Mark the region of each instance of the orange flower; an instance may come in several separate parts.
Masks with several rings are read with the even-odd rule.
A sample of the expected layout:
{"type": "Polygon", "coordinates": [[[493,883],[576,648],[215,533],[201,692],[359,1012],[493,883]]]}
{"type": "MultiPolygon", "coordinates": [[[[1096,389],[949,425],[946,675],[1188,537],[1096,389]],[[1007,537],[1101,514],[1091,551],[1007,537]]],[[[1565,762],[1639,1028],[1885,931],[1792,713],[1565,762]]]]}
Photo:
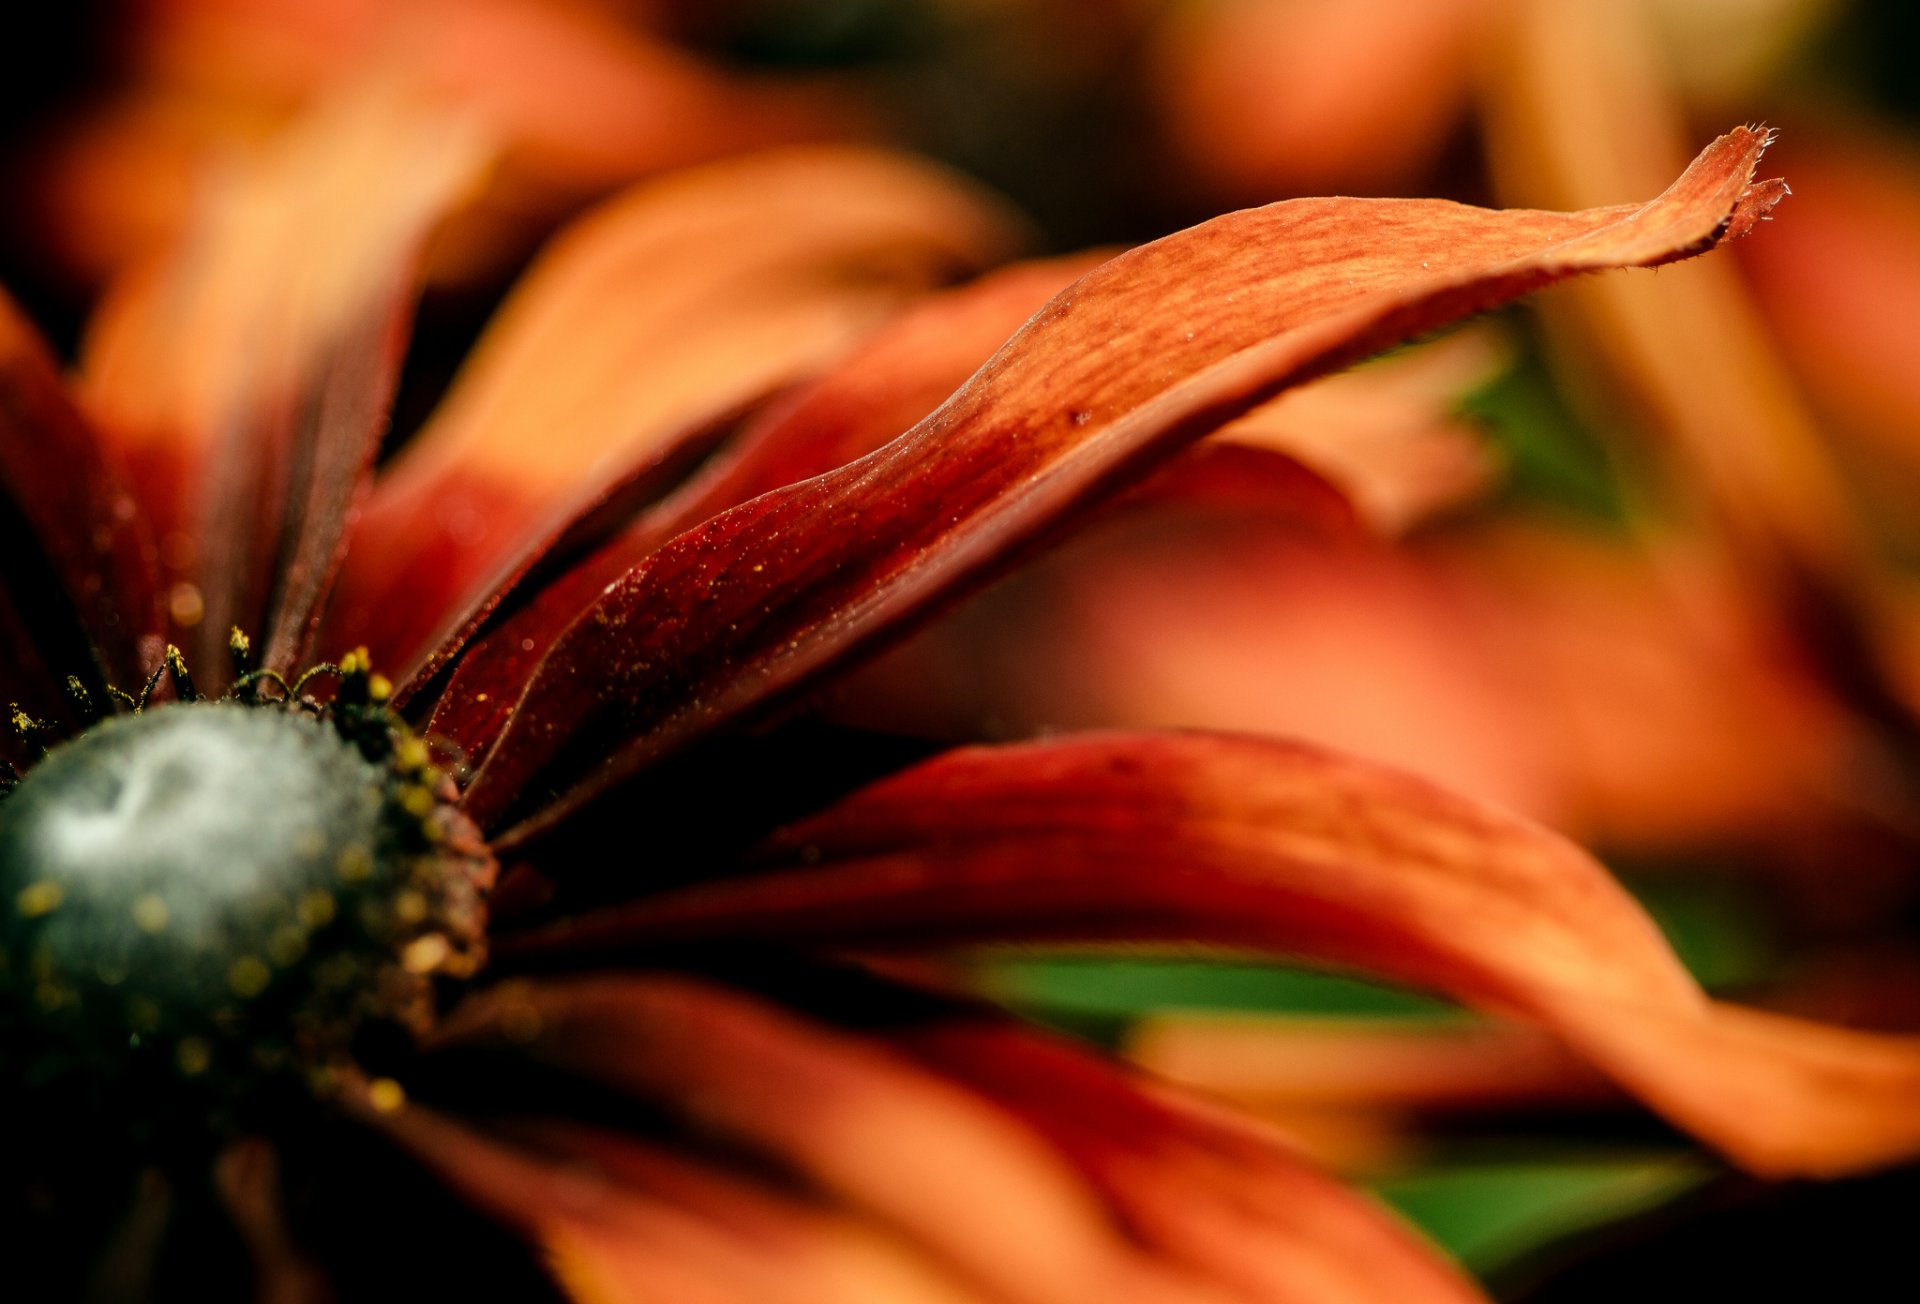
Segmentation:
{"type": "Polygon", "coordinates": [[[928,758],[793,721],[782,712],[895,634],[1074,522],[1189,444],[1297,383],[1574,272],[1658,264],[1744,236],[1782,188],[1751,180],[1764,140],[1748,129],[1711,145],[1669,190],[1644,204],[1571,213],[1485,210],[1432,201],[1301,200],[1225,217],[1104,262],[1021,265],[957,289],[924,293],[1005,253],[1011,229],[990,202],[940,172],[872,153],[757,157],[617,199],[559,239],[534,269],[434,419],[374,471],[421,240],[471,179],[483,148],[472,132],[388,98],[323,114],[164,259],[130,273],[109,295],[73,395],[26,323],[9,310],[0,352],[0,471],[19,522],[39,539],[8,550],[0,620],[25,772],[0,809],[10,1117],[8,1226],[36,1298],[89,1288],[344,1298],[482,1289],[584,1299],[1470,1300],[1476,1290],[1375,1208],[1317,1173],[1281,1139],[938,988],[902,960],[990,939],[1177,942],[1300,955],[1429,986],[1489,1010],[1528,1018],[1677,1123],[1771,1173],[1831,1173],[1892,1161],[1920,1149],[1920,1048],[1708,1002],[1648,921],[1584,853],[1486,805],[1316,747],[1224,734],[1114,732],[928,758]],[[396,1152],[535,1249],[519,1257],[434,1198],[396,1152]],[[980,342],[1031,318],[935,412],[909,415],[980,342]],[[296,676],[316,640],[376,647],[296,676]],[[755,415],[699,472],[661,493],[747,411],[755,415]]]}

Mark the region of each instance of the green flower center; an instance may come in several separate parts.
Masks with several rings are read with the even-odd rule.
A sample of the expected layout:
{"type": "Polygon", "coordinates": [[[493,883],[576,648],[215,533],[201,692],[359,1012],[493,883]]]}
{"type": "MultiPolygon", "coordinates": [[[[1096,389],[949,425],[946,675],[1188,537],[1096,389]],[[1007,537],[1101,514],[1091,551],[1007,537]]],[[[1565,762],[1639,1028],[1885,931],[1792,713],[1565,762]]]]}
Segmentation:
{"type": "Polygon", "coordinates": [[[478,965],[490,860],[418,741],[359,712],[328,718],[297,705],[227,701],[173,705],[107,720],[48,753],[0,806],[0,1027],[13,1049],[3,1070],[15,1089],[74,1093],[110,1106],[159,1092],[219,1126],[244,1126],[247,1102],[263,1083],[322,1078],[348,1061],[371,1024],[419,1031],[432,1020],[436,976],[463,977],[478,965]]]}

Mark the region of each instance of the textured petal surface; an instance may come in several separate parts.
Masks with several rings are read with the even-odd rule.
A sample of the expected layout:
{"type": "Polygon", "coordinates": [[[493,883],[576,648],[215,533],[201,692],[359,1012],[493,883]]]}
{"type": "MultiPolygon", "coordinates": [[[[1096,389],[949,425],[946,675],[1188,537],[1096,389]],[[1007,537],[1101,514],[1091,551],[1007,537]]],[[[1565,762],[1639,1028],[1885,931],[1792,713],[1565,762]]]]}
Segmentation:
{"type": "Polygon", "coordinates": [[[1429,328],[1580,271],[1673,261],[1745,232],[1771,208],[1782,188],[1750,180],[1765,139],[1744,129],[1716,141],[1664,195],[1646,205],[1575,213],[1492,212],[1436,201],[1301,200],[1224,217],[1115,258],[1058,297],[949,402],[901,440],[841,470],[752,501],[679,538],[612,588],[549,652],[468,797],[483,821],[494,824],[514,804],[534,820],[506,836],[519,838],[691,737],[792,693],[891,629],[952,595],[1155,461],[1289,387],[1429,328]]]}
{"type": "Polygon", "coordinates": [[[1819,1173],[1892,1162],[1920,1151],[1920,1122],[1904,1104],[1920,1086],[1920,1040],[1854,1034],[1707,1002],[1649,920],[1597,862],[1550,831],[1404,775],[1302,746],[1233,736],[1109,734],[1010,748],[957,750],[873,786],[776,836],[764,851],[784,871],[706,885],[560,924],[502,949],[517,952],[742,937],[890,948],[989,940],[1163,940],[1300,954],[1439,990],[1482,1008],[1539,1021],[1671,1118],[1759,1171],[1819,1173]],[[1717,1102],[1731,1091],[1750,1107],[1730,1111],[1717,1102]]]}
{"type": "Polygon", "coordinates": [[[425,429],[384,469],[353,535],[354,548],[326,629],[330,647],[367,643],[397,683],[412,679],[448,640],[470,627],[507,583],[604,493],[675,452],[684,436],[826,363],[906,299],[932,285],[1005,257],[1018,233],[1009,218],[979,191],[930,166],[875,152],[822,149],[763,155],[684,173],[611,200],[558,236],[515,290],[425,429]]]}
{"type": "Polygon", "coordinates": [[[428,726],[477,761],[484,758],[530,674],[558,635],[610,585],[674,535],[750,498],[827,471],[867,454],[914,425],[948,396],[1015,330],[1092,261],[1067,259],[1006,268],[965,287],[931,296],[888,323],[791,398],[770,408],[684,486],[638,516],[629,527],[537,594],[527,605],[463,657],[428,726]]]}

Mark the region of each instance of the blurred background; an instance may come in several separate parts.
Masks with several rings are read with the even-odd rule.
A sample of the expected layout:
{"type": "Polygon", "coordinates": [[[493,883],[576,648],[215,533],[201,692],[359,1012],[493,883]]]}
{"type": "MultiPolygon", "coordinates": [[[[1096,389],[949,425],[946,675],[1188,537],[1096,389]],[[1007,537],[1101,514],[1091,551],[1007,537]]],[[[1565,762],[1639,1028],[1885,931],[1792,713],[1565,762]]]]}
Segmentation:
{"type": "MultiPolygon", "coordinates": [[[[1596,849],[1645,902],[1702,981],[1718,992],[1859,1026],[1920,1031],[1920,116],[1920,10],[1896,0],[138,0],[46,7],[40,35],[0,46],[0,278],[71,356],[100,289],[185,231],[206,188],[328,93],[378,68],[472,112],[502,149],[483,187],[437,232],[391,440],[397,448],[436,401],[516,276],[565,220],[646,177],[747,151],[814,140],[874,143],[928,154],[1000,191],[1027,217],[1030,254],[1137,243],[1232,208],[1304,194],[1438,195],[1481,204],[1573,208],[1648,198],[1708,139],[1739,121],[1780,129],[1768,166],[1794,187],[1776,221],[1725,257],[1574,286],[1298,392],[1213,439],[1312,472],[1322,509],[1191,476],[1133,496],[1061,550],[957,610],[817,705],[833,721],[944,740],[1017,737],[1102,724],[1196,725],[1306,737],[1397,764],[1528,813],[1596,849]]],[[[1634,1112],[1544,1039],[1348,978],[1211,960],[1024,954],[983,959],[978,980],[1001,1001],[1281,1120],[1333,1166],[1368,1181],[1512,1299],[1553,1300],[1845,1288],[1893,1270],[1920,1184],[1904,1173],[1813,1190],[1737,1179],[1634,1112]]]]}

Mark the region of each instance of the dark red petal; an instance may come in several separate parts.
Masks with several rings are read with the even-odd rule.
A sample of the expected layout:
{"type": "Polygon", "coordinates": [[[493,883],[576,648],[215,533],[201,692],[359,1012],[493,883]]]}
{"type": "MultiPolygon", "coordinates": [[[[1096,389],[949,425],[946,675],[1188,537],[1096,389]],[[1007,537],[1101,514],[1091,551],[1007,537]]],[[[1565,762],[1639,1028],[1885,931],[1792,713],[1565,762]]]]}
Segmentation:
{"type": "Polygon", "coordinates": [[[906,300],[936,284],[1005,256],[1018,236],[1011,221],[981,193],[931,166],[871,151],[817,148],[735,159],[638,187],[593,211],[556,237],[502,310],[432,419],[383,472],[354,531],[353,549],[326,627],[328,647],[366,643],[396,683],[411,680],[551,542],[615,485],[674,455],[684,437],[826,364],[906,300]]]}
{"type": "Polygon", "coordinates": [[[1018,327],[1092,261],[1080,258],[1016,265],[958,289],[935,295],[903,312],[788,401],[766,412],[703,471],[537,595],[530,604],[466,654],[434,710],[428,729],[454,742],[476,762],[484,758],[534,668],[559,635],[606,588],[672,536],[754,496],[833,469],[872,451],[908,429],[946,398],[1018,327]]]}
{"type": "MultiPolygon", "coordinates": [[[[105,455],[101,439],[67,397],[51,352],[10,299],[0,292],[0,483],[13,506],[26,520],[61,583],[92,647],[96,670],[110,682],[137,685],[159,663],[165,632],[154,543],[133,496],[105,455]]],[[[86,673],[85,665],[54,668],[61,673],[86,673]]]]}
{"type": "Polygon", "coordinates": [[[199,223],[157,259],[119,278],[90,326],[81,379],[87,404],[129,466],[132,482],[155,524],[174,624],[207,687],[225,679],[227,630],[237,624],[265,640],[261,651],[284,670],[302,654],[320,600],[340,559],[348,510],[369,479],[402,349],[420,249],[427,232],[477,174],[485,151],[469,127],[412,104],[391,87],[361,85],[295,125],[209,197],[199,223]],[[377,194],[379,203],[342,210],[343,197],[377,194]]]}
{"type": "Polygon", "coordinates": [[[1584,270],[1673,261],[1748,230],[1780,197],[1778,184],[1750,184],[1765,137],[1745,128],[1716,141],[1667,193],[1646,205],[1565,214],[1485,211],[1437,201],[1300,200],[1228,216],[1118,257],[1051,302],[968,386],[907,436],[842,470],[756,499],[675,540],[612,588],[549,652],[468,797],[488,825],[515,807],[522,823],[504,836],[516,843],[685,740],[793,693],[894,628],[954,595],[1062,521],[1178,448],[1289,387],[1419,332],[1584,270]]]}
{"type": "Polygon", "coordinates": [[[1516,1013],[1545,1025],[1639,1096],[1752,1168],[1775,1173],[1825,1173],[1883,1164],[1920,1153],[1920,1117],[1908,1106],[1920,1083],[1920,1039],[1867,1036],[1709,1003],[1669,951],[1658,930],[1595,860],[1542,827],[1380,767],[1282,741],[1212,735],[1106,734],[1016,747],[957,750],[883,781],[776,835],[762,851],[781,871],[694,887],[500,942],[503,956],[596,946],[748,939],[887,949],[995,940],[1160,940],[1299,954],[1437,989],[1493,1012],[1516,1013]]]}

